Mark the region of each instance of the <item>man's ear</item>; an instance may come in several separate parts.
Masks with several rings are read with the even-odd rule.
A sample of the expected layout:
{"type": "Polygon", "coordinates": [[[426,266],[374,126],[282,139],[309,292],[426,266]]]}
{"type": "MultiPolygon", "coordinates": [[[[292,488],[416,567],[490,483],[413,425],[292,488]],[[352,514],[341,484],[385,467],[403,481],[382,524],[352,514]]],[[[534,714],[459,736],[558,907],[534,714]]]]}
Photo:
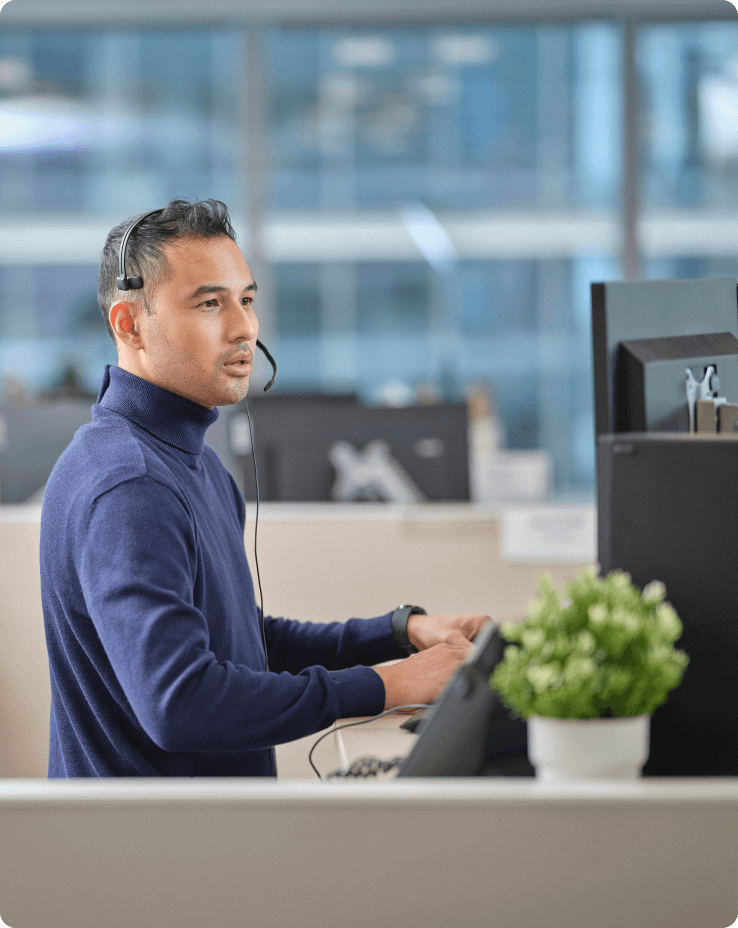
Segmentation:
{"type": "Polygon", "coordinates": [[[135,303],[124,300],[119,300],[112,305],[109,314],[110,323],[117,338],[125,345],[136,350],[141,347],[141,341],[138,322],[140,307],[135,303]]]}

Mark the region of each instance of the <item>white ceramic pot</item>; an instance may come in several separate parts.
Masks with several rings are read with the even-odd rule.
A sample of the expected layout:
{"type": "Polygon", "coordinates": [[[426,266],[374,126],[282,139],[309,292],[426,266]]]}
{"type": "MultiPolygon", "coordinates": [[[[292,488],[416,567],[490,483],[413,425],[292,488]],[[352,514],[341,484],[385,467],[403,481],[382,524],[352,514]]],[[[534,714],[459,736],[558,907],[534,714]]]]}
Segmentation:
{"type": "Polygon", "coordinates": [[[593,719],[560,719],[532,716],[528,721],[528,757],[539,779],[550,782],[589,779],[606,779],[629,780],[638,778],[649,754],[650,715],[636,717],[593,719]]]}

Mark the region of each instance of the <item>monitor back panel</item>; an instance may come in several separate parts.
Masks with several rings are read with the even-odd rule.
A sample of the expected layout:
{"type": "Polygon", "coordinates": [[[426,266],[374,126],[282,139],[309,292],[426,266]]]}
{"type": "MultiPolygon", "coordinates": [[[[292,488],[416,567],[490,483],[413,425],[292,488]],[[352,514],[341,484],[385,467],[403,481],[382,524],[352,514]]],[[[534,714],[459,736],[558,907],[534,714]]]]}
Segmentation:
{"type": "Polygon", "coordinates": [[[735,567],[738,548],[738,440],[733,436],[669,435],[652,432],[600,436],[598,454],[598,544],[601,573],[622,568],[640,588],[653,580],[664,581],[668,599],[683,622],[683,635],[675,645],[691,657],[680,686],[670,693],[665,704],[654,711],[651,729],[651,756],[643,772],[648,775],[738,775],[738,578],[735,567]]]}
{"type": "Polygon", "coordinates": [[[0,406],[0,431],[5,436],[0,451],[0,500],[6,504],[22,504],[44,487],[59,457],[71,442],[77,430],[91,421],[93,401],[88,399],[54,400],[26,406],[0,406]]]}
{"type": "Polygon", "coordinates": [[[737,283],[734,278],[594,283],[591,288],[595,401],[595,423],[597,436],[614,430],[614,387],[615,365],[618,346],[622,341],[727,332],[738,337],[738,306],[737,283]]]}
{"type": "MultiPolygon", "coordinates": [[[[428,500],[469,500],[469,476],[466,404],[461,402],[411,406],[402,408],[368,407],[355,403],[299,399],[294,402],[273,403],[265,400],[251,406],[261,499],[280,501],[329,501],[336,473],[328,457],[328,449],[335,440],[347,440],[360,453],[375,438],[388,441],[393,456],[428,500]]],[[[246,499],[255,499],[251,457],[243,462],[246,499]]]]}

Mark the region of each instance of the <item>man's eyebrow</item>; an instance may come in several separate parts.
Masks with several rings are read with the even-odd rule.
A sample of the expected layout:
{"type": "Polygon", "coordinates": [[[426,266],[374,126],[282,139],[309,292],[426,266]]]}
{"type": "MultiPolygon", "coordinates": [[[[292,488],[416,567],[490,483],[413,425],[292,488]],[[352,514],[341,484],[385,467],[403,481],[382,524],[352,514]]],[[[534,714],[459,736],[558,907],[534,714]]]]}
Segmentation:
{"type": "MultiPolygon", "coordinates": [[[[208,293],[216,293],[229,292],[229,288],[220,285],[216,285],[203,285],[198,288],[190,295],[189,299],[194,299],[208,293]]],[[[244,287],[242,292],[257,292],[257,284],[253,281],[252,281],[244,287]]]]}

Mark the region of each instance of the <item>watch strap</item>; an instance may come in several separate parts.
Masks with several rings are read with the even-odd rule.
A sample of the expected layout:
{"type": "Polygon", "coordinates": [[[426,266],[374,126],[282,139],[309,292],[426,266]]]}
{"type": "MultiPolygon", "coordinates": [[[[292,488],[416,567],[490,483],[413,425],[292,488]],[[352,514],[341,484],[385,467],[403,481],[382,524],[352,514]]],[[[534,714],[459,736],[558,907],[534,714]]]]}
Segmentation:
{"type": "Polygon", "coordinates": [[[423,607],[402,604],[392,612],[392,632],[399,649],[405,658],[417,652],[417,648],[410,642],[407,631],[407,626],[410,615],[417,614],[427,614],[423,607]]]}

